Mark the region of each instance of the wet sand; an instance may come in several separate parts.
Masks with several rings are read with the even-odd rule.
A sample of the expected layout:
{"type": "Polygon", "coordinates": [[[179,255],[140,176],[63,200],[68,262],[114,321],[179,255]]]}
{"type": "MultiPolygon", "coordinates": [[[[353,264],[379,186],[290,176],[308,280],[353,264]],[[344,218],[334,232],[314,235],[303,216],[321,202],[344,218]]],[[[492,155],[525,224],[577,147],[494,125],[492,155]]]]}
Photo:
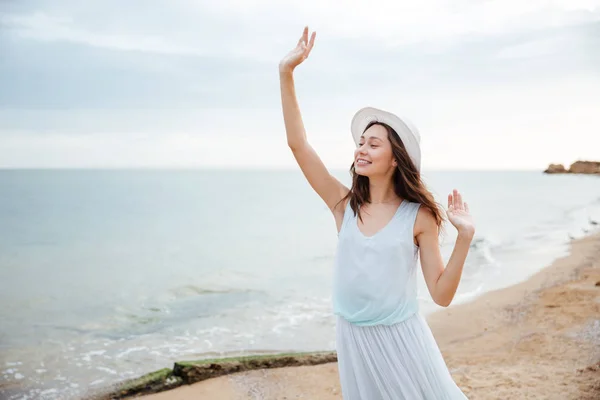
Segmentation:
{"type": "MultiPolygon", "coordinates": [[[[558,260],[523,283],[485,294],[468,303],[448,307],[431,315],[427,318],[453,377],[469,399],[559,399],[600,400],[600,234],[573,241],[570,255],[558,260]]],[[[199,399],[225,400],[262,399],[341,399],[336,362],[319,365],[257,370],[237,373],[181,387],[165,392],[143,396],[146,400],[176,400],[199,399]]]]}

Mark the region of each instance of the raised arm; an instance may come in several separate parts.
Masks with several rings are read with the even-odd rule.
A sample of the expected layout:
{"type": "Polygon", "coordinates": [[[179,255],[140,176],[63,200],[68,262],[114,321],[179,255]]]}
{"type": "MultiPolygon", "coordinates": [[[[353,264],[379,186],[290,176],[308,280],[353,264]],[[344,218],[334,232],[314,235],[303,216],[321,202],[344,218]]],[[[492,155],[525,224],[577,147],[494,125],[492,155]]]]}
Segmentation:
{"type": "Polygon", "coordinates": [[[307,58],[314,45],[316,32],[312,33],[310,40],[308,42],[308,27],[306,27],[296,47],[285,57],[280,61],[279,68],[282,106],[288,145],[292,151],[295,158],[310,185],[325,202],[334,215],[340,211],[340,207],[335,208],[336,204],[348,193],[349,189],[331,175],[312,146],[308,143],[304,126],[295,91],[293,73],[295,68],[307,58]]]}

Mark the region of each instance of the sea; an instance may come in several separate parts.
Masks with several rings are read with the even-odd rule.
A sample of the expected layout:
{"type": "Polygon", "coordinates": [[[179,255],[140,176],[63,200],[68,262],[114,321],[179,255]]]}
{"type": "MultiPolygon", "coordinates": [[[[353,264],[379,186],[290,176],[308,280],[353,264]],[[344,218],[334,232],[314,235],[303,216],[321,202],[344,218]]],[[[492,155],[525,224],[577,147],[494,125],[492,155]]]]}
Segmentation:
{"type": "MultiPolygon", "coordinates": [[[[331,298],[332,270],[337,238],[334,217],[298,170],[153,169],[109,170],[49,170],[0,170],[0,399],[75,399],[118,382],[173,365],[175,361],[239,355],[295,351],[330,350],[336,348],[331,298]]],[[[448,192],[457,187],[469,204],[477,229],[454,302],[475,301],[483,293],[520,282],[568,253],[570,241],[600,230],[600,177],[581,175],[547,175],[539,171],[423,171],[423,180],[438,202],[445,206],[448,192]]],[[[444,261],[448,261],[457,232],[449,223],[439,241],[444,261]]],[[[419,273],[419,295],[421,311],[425,315],[441,308],[433,303],[419,273]]],[[[336,170],[331,173],[348,186],[351,181],[348,171],[336,170]]]]}

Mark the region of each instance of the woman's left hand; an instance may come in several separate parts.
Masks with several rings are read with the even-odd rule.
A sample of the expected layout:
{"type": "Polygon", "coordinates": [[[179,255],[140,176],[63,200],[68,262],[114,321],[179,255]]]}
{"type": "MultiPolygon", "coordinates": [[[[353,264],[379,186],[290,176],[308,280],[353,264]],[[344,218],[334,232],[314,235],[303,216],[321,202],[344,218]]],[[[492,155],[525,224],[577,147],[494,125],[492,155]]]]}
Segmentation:
{"type": "Polygon", "coordinates": [[[455,188],[452,193],[448,195],[448,208],[447,213],[449,221],[455,226],[459,233],[462,234],[473,236],[475,231],[475,227],[473,219],[469,212],[469,208],[466,202],[463,203],[462,195],[455,188]]]}

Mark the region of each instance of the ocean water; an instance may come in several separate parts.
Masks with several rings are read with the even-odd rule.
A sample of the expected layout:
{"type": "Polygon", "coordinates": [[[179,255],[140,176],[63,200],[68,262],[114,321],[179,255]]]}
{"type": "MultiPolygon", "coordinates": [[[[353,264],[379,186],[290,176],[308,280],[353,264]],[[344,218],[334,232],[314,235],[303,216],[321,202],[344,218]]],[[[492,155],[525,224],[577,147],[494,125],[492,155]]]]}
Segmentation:
{"type": "MultiPolygon", "coordinates": [[[[2,170],[0,180],[0,397],[10,399],[69,399],[157,369],[172,366],[173,361],[235,354],[334,349],[335,343],[330,291],[332,268],[337,236],[333,217],[299,171],[148,170],[2,170]]],[[[579,175],[545,175],[539,172],[473,172],[425,171],[424,180],[439,202],[445,205],[447,193],[455,187],[463,192],[478,226],[455,302],[470,300],[483,292],[520,282],[568,252],[568,241],[598,230],[600,219],[600,177],[579,175]]],[[[440,249],[447,262],[455,236],[455,229],[448,224],[440,249]]],[[[420,273],[420,302],[424,315],[435,310],[420,273]]],[[[347,185],[351,179],[346,171],[333,171],[347,185]]]]}

